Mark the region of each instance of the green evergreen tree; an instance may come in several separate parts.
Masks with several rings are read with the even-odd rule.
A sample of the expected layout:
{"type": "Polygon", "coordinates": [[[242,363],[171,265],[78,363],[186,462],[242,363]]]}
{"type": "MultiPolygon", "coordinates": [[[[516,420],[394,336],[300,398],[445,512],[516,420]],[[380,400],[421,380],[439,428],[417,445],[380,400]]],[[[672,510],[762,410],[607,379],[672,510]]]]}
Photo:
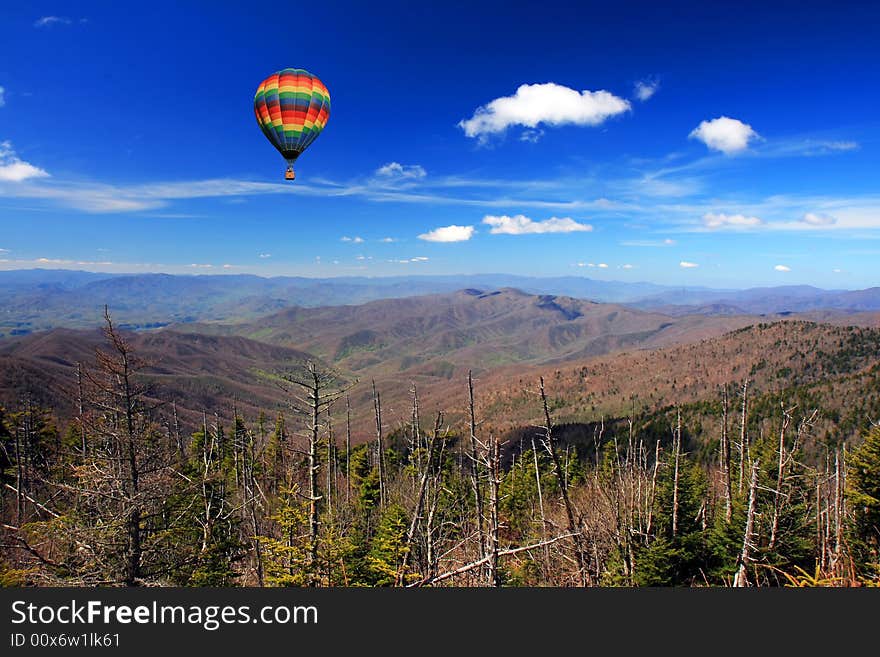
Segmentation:
{"type": "Polygon", "coordinates": [[[880,427],[875,426],[868,432],[862,445],[849,456],[848,490],[847,494],[852,513],[852,518],[849,529],[850,546],[861,574],[874,579],[880,579],[880,427]]]}

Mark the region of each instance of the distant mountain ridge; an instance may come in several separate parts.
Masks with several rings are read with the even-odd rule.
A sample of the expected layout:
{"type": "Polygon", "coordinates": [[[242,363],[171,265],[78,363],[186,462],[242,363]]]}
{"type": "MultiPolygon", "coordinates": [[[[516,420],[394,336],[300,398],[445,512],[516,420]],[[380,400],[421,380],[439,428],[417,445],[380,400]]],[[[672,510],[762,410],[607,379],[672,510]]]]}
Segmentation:
{"type": "Polygon", "coordinates": [[[0,271],[0,338],[58,327],[87,328],[99,325],[103,305],[109,305],[121,326],[137,329],[161,327],[168,324],[211,321],[232,322],[257,318],[292,306],[313,307],[361,304],[376,300],[448,293],[463,289],[496,290],[513,287],[529,294],[562,296],[605,303],[628,304],[634,308],[678,316],[695,314],[710,315],[767,314],[829,310],[844,312],[880,312],[880,287],[861,290],[824,290],[807,286],[790,286],[736,290],[666,286],[643,282],[602,281],[579,276],[533,277],[499,274],[420,276],[311,278],[301,277],[263,277],[247,274],[214,275],[106,274],[77,271],[36,269],[32,270],[0,271]]]}

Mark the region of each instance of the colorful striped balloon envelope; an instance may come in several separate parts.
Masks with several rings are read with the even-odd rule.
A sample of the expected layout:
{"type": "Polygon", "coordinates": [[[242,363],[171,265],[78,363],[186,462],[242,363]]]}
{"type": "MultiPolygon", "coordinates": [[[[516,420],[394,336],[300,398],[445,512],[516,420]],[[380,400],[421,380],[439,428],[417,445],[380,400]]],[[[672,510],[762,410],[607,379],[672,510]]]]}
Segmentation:
{"type": "Polygon", "coordinates": [[[304,69],[286,68],[269,76],[258,86],[254,100],[254,109],[257,121],[263,133],[287,161],[288,165],[285,177],[290,180],[294,179],[293,164],[299,156],[318,136],[326,125],[330,111],[330,97],[327,89],[320,79],[304,69]]]}

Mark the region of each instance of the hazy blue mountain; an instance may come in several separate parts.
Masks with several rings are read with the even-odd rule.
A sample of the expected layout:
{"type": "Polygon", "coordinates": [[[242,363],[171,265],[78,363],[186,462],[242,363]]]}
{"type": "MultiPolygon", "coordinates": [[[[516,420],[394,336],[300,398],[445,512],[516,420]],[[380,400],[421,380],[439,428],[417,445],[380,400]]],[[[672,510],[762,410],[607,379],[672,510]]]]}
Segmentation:
{"type": "Polygon", "coordinates": [[[664,286],[646,282],[602,281],[579,276],[533,277],[504,274],[477,274],[469,275],[317,278],[233,275],[105,274],[75,271],[35,269],[0,272],[0,337],[59,327],[85,328],[99,325],[103,306],[108,304],[119,324],[132,328],[153,328],[171,323],[202,321],[242,321],[268,315],[292,306],[313,307],[361,304],[377,300],[447,293],[470,288],[485,290],[514,288],[530,294],[558,295],[606,303],[629,304],[638,309],[657,310],[669,314],[766,314],[828,310],[847,312],[880,310],[880,287],[857,291],[827,290],[806,286],[790,286],[734,290],[664,286]]]}

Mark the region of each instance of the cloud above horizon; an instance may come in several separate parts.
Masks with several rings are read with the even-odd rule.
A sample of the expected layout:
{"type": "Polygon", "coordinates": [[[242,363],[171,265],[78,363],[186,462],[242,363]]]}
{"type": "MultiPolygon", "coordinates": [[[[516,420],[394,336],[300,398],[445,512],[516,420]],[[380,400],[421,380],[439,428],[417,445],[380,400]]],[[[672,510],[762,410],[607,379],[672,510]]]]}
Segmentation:
{"type": "Polygon", "coordinates": [[[450,225],[444,227],[440,227],[425,233],[418,235],[418,239],[431,242],[447,243],[469,241],[475,232],[474,226],[450,225]]]}
{"type": "Polygon", "coordinates": [[[495,234],[519,235],[530,234],[588,232],[594,230],[591,225],[578,222],[569,217],[558,218],[554,217],[541,221],[534,221],[523,214],[513,216],[501,215],[502,216],[486,215],[481,222],[491,226],[490,233],[495,234]]]}
{"type": "Polygon", "coordinates": [[[719,151],[727,155],[745,151],[751,142],[759,138],[758,133],[749,125],[737,119],[722,116],[715,119],[702,121],[690,134],[689,138],[698,140],[704,143],[709,149],[719,151]]]}
{"type": "Polygon", "coordinates": [[[681,269],[682,268],[687,269],[698,268],[700,264],[688,261],[680,261],[679,265],[681,269]]]}
{"type": "Polygon", "coordinates": [[[541,125],[554,127],[563,125],[596,126],[615,116],[631,110],[630,102],[604,90],[594,91],[586,90],[580,91],[550,82],[541,84],[522,84],[513,95],[497,98],[478,108],[471,118],[460,121],[458,125],[468,137],[484,140],[490,135],[504,133],[511,125],[534,129],[541,125]]]}
{"type": "Polygon", "coordinates": [[[789,272],[792,270],[789,266],[781,264],[778,264],[774,266],[774,270],[780,272],[789,272]]]}

